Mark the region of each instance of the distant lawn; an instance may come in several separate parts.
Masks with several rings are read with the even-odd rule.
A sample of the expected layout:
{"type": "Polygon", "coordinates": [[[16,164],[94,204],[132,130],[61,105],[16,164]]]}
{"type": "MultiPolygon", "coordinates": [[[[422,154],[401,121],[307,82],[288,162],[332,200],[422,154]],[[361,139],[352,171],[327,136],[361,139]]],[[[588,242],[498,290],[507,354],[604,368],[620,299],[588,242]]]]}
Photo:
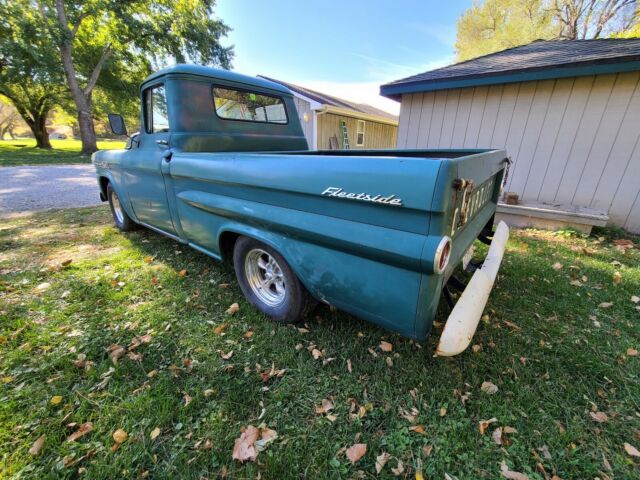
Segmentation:
{"type": "MultiPolygon", "coordinates": [[[[34,165],[53,164],[67,164],[90,163],[90,157],[86,156],[80,155],[81,143],[79,140],[51,140],[53,150],[44,150],[35,148],[35,139],[20,139],[18,140],[0,140],[0,166],[34,165]]],[[[113,149],[124,148],[125,142],[119,141],[106,140],[97,142],[99,149],[113,149]]]]}
{"type": "Polygon", "coordinates": [[[590,238],[569,232],[512,231],[501,272],[470,350],[450,359],[432,357],[448,309],[442,306],[434,333],[421,345],[343,313],[320,306],[301,328],[276,325],[244,301],[232,269],[178,243],[144,229],[124,235],[114,229],[107,205],[92,208],[43,213],[0,222],[0,478],[165,479],[326,479],[377,478],[375,460],[386,451],[391,457],[378,478],[501,479],[501,464],[532,479],[638,479],[640,460],[625,443],[640,449],[640,313],[635,302],[640,294],[640,250],[618,248],[613,242],[620,232],[603,231],[590,238]],[[252,464],[232,460],[232,448],[243,427],[263,425],[279,433],[252,464]],[[357,443],[367,444],[366,454],[353,466],[344,450],[357,443]],[[68,438],[86,422],[91,422],[92,430],[74,442],[68,438]],[[120,428],[129,436],[117,447],[112,436],[120,428]],[[392,343],[392,353],[381,350],[381,340],[392,343]],[[236,301],[240,306],[235,316],[225,312],[236,301]],[[42,449],[27,450],[44,435],[42,449]],[[494,384],[488,393],[481,388],[484,381],[494,384]]]}

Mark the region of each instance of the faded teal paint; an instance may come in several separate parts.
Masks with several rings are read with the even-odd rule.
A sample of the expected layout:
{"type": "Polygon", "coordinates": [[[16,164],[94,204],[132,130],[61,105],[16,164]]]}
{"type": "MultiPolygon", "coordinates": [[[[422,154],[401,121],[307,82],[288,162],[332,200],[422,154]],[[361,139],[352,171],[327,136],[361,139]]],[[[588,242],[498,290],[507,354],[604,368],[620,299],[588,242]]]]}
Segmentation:
{"type": "MultiPolygon", "coordinates": [[[[129,150],[97,152],[93,159],[98,176],[110,179],[123,202],[123,207],[132,218],[170,236],[214,258],[221,259],[220,237],[230,232],[255,238],[279,250],[313,297],[412,338],[423,339],[430,331],[443,283],[456,264],[452,265],[441,275],[433,274],[435,249],[444,235],[450,235],[453,212],[462,200],[451,185],[461,174],[478,185],[493,176],[500,178],[506,155],[504,151],[474,150],[419,151],[412,150],[341,152],[308,152],[289,91],[268,81],[192,66],[168,69],[155,74],[142,85],[166,85],[170,133],[156,134],[140,133],[137,146],[129,150]],[[240,87],[281,96],[288,111],[289,124],[280,125],[221,120],[214,114],[211,88],[213,84],[240,87]],[[347,192],[400,197],[402,207],[322,195],[328,187],[338,187],[347,192]],[[156,140],[165,140],[169,145],[159,145],[156,140]]],[[[497,186],[490,201],[454,237],[452,256],[457,263],[494,212],[498,193],[497,186]]]]}
{"type": "Polygon", "coordinates": [[[379,90],[381,95],[392,99],[399,100],[403,94],[419,93],[423,92],[498,84],[502,84],[574,77],[640,71],[640,61],[630,61],[607,64],[600,64],[525,71],[509,72],[501,74],[486,75],[469,78],[454,78],[438,80],[431,80],[382,85],[379,90]]]}

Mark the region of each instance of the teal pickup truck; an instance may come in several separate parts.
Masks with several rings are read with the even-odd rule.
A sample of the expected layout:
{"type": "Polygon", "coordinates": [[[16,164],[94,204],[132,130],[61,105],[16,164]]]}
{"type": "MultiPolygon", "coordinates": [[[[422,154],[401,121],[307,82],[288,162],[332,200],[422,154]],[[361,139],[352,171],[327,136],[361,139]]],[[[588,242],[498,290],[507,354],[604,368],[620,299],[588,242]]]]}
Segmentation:
{"type": "MultiPolygon", "coordinates": [[[[240,288],[248,300],[258,309],[278,322],[291,323],[301,319],[318,300],[419,341],[428,335],[443,291],[448,292],[454,268],[469,257],[476,237],[491,243],[486,260],[473,276],[463,292],[449,316],[437,350],[439,355],[454,355],[466,349],[474,333],[492,287],[508,237],[508,228],[502,223],[493,232],[493,216],[508,158],[504,150],[379,150],[309,151],[290,91],[277,83],[196,65],[177,65],[151,74],[141,86],[141,132],[129,137],[125,150],[100,151],[93,155],[102,200],[109,202],[116,227],[125,232],[142,225],[219,260],[232,259],[240,288]]],[[[121,115],[111,114],[108,119],[115,134],[128,135],[121,115]]]]}

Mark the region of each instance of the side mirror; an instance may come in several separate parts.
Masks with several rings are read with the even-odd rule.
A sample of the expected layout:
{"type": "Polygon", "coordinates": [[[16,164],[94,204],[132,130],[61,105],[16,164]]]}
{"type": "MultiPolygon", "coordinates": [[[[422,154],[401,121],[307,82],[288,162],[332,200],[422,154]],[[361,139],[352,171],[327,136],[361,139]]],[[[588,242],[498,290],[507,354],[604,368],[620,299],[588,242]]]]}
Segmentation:
{"type": "Polygon", "coordinates": [[[109,124],[112,131],[115,135],[122,135],[127,136],[127,131],[123,117],[119,114],[111,114],[111,112],[108,116],[109,124]]]}

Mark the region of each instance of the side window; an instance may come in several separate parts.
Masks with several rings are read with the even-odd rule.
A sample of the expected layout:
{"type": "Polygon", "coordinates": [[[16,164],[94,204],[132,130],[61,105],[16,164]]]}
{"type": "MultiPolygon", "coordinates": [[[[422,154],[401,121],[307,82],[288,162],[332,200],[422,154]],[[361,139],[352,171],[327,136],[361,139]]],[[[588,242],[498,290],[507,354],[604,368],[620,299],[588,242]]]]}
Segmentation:
{"type": "Polygon", "coordinates": [[[145,129],[147,133],[169,132],[168,112],[164,84],[145,90],[144,96],[145,106],[145,129]]]}
{"type": "Polygon", "coordinates": [[[356,145],[359,146],[364,146],[365,142],[365,121],[361,120],[357,120],[357,132],[356,145]]]}
{"type": "Polygon", "coordinates": [[[246,91],[241,91],[218,87],[213,87],[212,91],[214,99],[216,113],[221,119],[239,120],[263,123],[272,123],[285,124],[288,122],[286,110],[282,99],[278,97],[246,91]]]}

